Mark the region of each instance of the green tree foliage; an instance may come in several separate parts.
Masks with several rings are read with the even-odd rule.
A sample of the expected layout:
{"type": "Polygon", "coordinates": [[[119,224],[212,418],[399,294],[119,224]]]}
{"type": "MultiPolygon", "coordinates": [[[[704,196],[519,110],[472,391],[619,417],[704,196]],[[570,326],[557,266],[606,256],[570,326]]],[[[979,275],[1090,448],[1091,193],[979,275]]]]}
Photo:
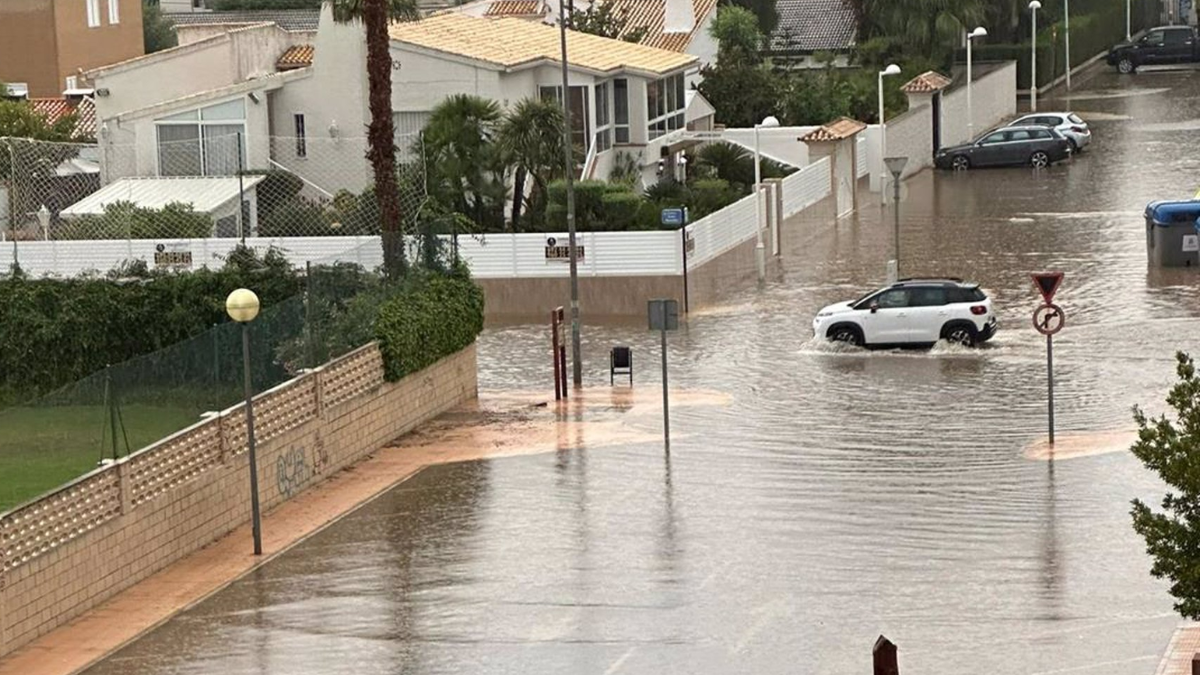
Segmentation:
{"type": "Polygon", "coordinates": [[[860,39],[865,40],[882,36],[895,43],[898,49],[907,55],[930,58],[949,66],[949,59],[967,31],[981,24],[986,19],[988,7],[1002,5],[1009,0],[854,0],[856,11],[860,17],[860,39]]]}
{"type": "Polygon", "coordinates": [[[568,26],[573,30],[612,39],[619,39],[638,44],[648,32],[647,26],[629,26],[628,8],[618,14],[615,3],[605,2],[603,3],[594,3],[584,10],[572,10],[568,26]]]}
{"type": "Polygon", "coordinates": [[[215,9],[222,11],[243,10],[275,10],[298,9],[319,9],[323,0],[216,0],[212,3],[215,9]]]}
{"type": "Polygon", "coordinates": [[[709,27],[709,33],[718,43],[718,63],[727,66],[757,64],[761,62],[760,50],[763,44],[766,33],[759,28],[757,19],[750,11],[739,6],[721,6],[709,27]]]}
{"type": "Polygon", "coordinates": [[[778,15],[775,4],[775,0],[722,0],[721,6],[738,7],[746,10],[755,17],[759,32],[764,35],[772,35],[778,24],[778,15]]]}
{"type": "Polygon", "coordinates": [[[143,37],[145,54],[149,54],[177,46],[177,37],[174,31],[172,22],[164,17],[158,2],[151,0],[143,0],[142,6],[143,14],[143,37]]]}
{"type": "Polygon", "coordinates": [[[9,137],[44,141],[67,142],[73,140],[77,119],[74,114],[64,116],[52,124],[36,111],[25,101],[0,100],[0,138],[9,137]]]}
{"type": "Polygon", "coordinates": [[[1145,466],[1159,475],[1169,489],[1161,501],[1162,512],[1154,512],[1142,500],[1133,499],[1132,514],[1134,530],[1145,539],[1147,550],[1153,559],[1151,574],[1171,581],[1170,593],[1177,601],[1173,607],[1183,616],[1192,620],[1200,619],[1200,380],[1191,357],[1180,352],[1177,356],[1177,374],[1179,379],[1168,395],[1167,402],[1174,411],[1174,421],[1164,415],[1152,420],[1135,407],[1134,417],[1139,429],[1139,437],[1130,450],[1145,466]]]}
{"type": "Polygon", "coordinates": [[[523,99],[507,114],[499,126],[497,140],[502,160],[515,168],[513,188],[511,225],[514,231],[520,231],[522,206],[527,206],[532,224],[544,222],[547,186],[554,179],[561,176],[564,156],[563,115],[561,107],[555,101],[540,99],[523,99]],[[528,198],[526,196],[526,178],[533,178],[528,198]]]}
{"type": "Polygon", "coordinates": [[[374,325],[374,333],[384,359],[385,376],[388,381],[397,381],[471,345],[483,328],[484,297],[482,291],[469,277],[464,268],[459,267],[450,275],[430,275],[417,278],[405,288],[386,299],[380,307],[374,325]]]}
{"type": "Polygon", "coordinates": [[[208,215],[194,211],[190,203],[169,203],[161,209],[142,208],[127,200],[105,204],[103,215],[95,216],[90,215],[64,220],[52,227],[51,238],[76,240],[91,239],[150,239],[205,238],[213,236],[213,221],[208,215]]]}
{"type": "Polygon", "coordinates": [[[483,228],[494,230],[503,227],[503,206],[507,192],[504,160],[496,141],[501,119],[501,111],[498,102],[471,95],[459,94],[448,97],[434,109],[424,130],[423,137],[427,164],[430,168],[430,192],[440,200],[472,218],[483,228]]]}

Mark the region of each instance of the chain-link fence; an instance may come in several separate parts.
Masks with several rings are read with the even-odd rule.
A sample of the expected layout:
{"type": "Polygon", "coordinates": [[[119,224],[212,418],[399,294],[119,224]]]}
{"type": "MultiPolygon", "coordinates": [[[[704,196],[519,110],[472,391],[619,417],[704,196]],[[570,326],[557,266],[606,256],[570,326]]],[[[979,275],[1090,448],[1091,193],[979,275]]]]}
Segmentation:
{"type": "MultiPolygon", "coordinates": [[[[145,145],[52,143],[0,137],[0,237],[23,241],[56,240],[175,239],[379,235],[379,211],[365,138],[244,137],[240,125],[160,124],[154,144],[145,145]]],[[[398,197],[406,231],[415,232],[428,198],[427,167],[419,133],[396,137],[398,197]]]]}
{"type": "MultiPolygon", "coordinates": [[[[92,470],[101,462],[128,454],[243,400],[242,326],[227,320],[198,335],[155,352],[115,364],[40,397],[0,409],[0,512],[92,470]]],[[[306,267],[303,292],[267,307],[249,325],[252,385],[257,394],[373,340],[373,317],[379,302],[396,288],[357,264],[329,260],[306,267]]],[[[367,245],[372,251],[350,251],[350,257],[380,258],[378,241],[367,245]]],[[[438,263],[445,265],[450,252],[444,252],[438,263]]],[[[410,259],[417,260],[418,251],[410,247],[410,259]]]]}

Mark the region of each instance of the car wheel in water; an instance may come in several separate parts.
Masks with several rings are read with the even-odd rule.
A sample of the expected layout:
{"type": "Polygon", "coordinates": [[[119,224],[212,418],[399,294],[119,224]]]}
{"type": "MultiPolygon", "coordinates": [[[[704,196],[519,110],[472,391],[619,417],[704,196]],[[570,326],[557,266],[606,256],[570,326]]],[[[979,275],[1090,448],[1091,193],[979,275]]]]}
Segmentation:
{"type": "Polygon", "coordinates": [[[970,162],[968,158],[962,155],[953,157],[951,164],[953,170],[958,171],[964,171],[970,168],[970,162]]]}
{"type": "Polygon", "coordinates": [[[862,346],[864,340],[858,330],[848,326],[839,326],[828,332],[828,339],[834,342],[842,342],[857,346],[862,346]]]}
{"type": "Polygon", "coordinates": [[[1044,168],[1048,166],[1050,162],[1047,153],[1040,151],[1032,153],[1030,160],[1030,164],[1035,168],[1044,168]]]}
{"type": "Polygon", "coordinates": [[[1067,138],[1071,155],[1073,156],[1079,153],[1080,149],[1076,141],[1072,138],[1069,137],[1067,138]]]}
{"type": "Polygon", "coordinates": [[[1122,58],[1118,64],[1118,71],[1123,74],[1131,74],[1137,69],[1131,59],[1127,58],[1122,58]]]}
{"type": "Polygon", "coordinates": [[[963,325],[953,325],[943,330],[943,338],[949,343],[969,347],[974,347],[976,340],[976,334],[973,328],[963,325]]]}

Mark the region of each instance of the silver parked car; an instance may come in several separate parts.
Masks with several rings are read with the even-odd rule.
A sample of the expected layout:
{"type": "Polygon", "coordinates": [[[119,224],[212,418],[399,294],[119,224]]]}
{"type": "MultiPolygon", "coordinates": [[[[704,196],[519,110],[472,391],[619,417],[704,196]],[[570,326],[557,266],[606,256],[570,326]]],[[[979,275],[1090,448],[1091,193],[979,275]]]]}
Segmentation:
{"type": "Polygon", "coordinates": [[[1054,128],[1070,142],[1072,151],[1076,154],[1086,148],[1091,142],[1091,133],[1087,124],[1073,112],[1051,112],[1043,113],[1039,112],[1026,115],[1012,122],[1007,126],[1025,126],[1034,125],[1054,128]]]}

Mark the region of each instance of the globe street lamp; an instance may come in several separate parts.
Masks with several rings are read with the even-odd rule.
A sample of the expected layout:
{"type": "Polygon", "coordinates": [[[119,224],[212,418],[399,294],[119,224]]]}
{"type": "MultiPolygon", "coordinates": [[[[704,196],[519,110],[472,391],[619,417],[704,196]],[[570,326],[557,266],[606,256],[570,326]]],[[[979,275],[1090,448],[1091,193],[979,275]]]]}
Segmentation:
{"type": "Polygon", "coordinates": [[[250,478],[253,542],[255,555],[262,555],[261,535],[261,528],[256,455],[250,362],[249,323],[259,314],[260,304],[257,295],[249,289],[240,288],[230,293],[226,301],[226,311],[231,318],[242,325],[242,342],[245,400],[250,478]]]}
{"type": "Polygon", "coordinates": [[[759,128],[774,128],[780,126],[779,120],[773,116],[767,116],[761,123],[754,125],[754,158],[755,180],[754,190],[755,200],[756,228],[756,247],[755,251],[758,280],[761,284],[765,279],[765,249],[762,232],[764,228],[761,189],[762,185],[759,128]]]}
{"type": "Polygon", "coordinates": [[[972,101],[972,45],[975,39],[984,37],[988,34],[986,29],[981,26],[976,28],[967,35],[967,81],[966,85],[967,99],[968,125],[968,141],[974,141],[974,123],[972,101]]]}
{"type": "Polygon", "coordinates": [[[1032,0],[1028,5],[1031,12],[1031,17],[1032,21],[1031,26],[1031,67],[1030,82],[1031,104],[1031,112],[1037,112],[1037,98],[1038,94],[1037,79],[1037,12],[1041,7],[1041,2],[1038,0],[1032,0]]]}
{"type": "MultiPolygon", "coordinates": [[[[893,63],[886,66],[884,70],[878,72],[878,113],[880,146],[879,151],[879,155],[882,159],[886,153],[886,134],[883,80],[885,76],[897,75],[901,73],[901,68],[897,65],[893,63]]],[[[881,172],[880,179],[880,189],[882,195],[886,181],[886,172],[881,172]]],[[[881,200],[881,203],[886,200],[881,200]]]]}

